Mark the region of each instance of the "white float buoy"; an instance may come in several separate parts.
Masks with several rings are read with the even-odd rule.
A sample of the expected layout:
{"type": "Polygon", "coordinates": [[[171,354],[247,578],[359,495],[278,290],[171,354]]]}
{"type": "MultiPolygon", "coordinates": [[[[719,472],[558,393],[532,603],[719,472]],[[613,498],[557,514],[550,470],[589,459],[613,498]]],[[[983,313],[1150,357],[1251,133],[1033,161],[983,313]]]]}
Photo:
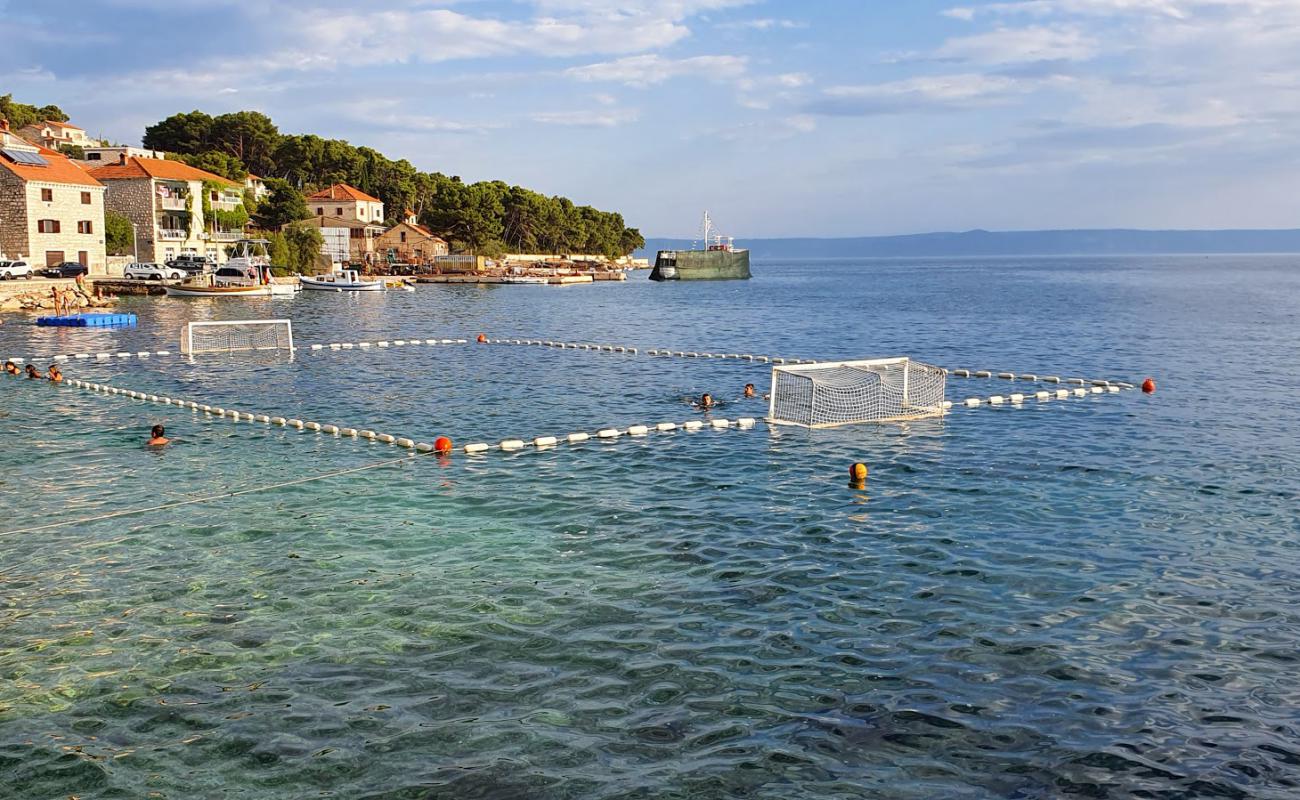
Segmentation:
{"type": "Polygon", "coordinates": [[[501,442],[498,446],[504,451],[512,451],[524,448],[527,444],[523,441],[518,439],[508,439],[501,442]]]}
{"type": "Polygon", "coordinates": [[[988,378],[992,377],[992,372],[985,370],[981,370],[974,373],[974,377],[981,378],[988,378]]]}
{"type": "Polygon", "coordinates": [[[656,430],[662,432],[666,432],[676,430],[678,426],[674,423],[668,422],[663,423],[656,424],[656,430]]]}
{"type": "Polygon", "coordinates": [[[285,422],[288,427],[292,427],[298,429],[304,429],[304,421],[297,419],[289,419],[285,422]]]}
{"type": "Polygon", "coordinates": [[[1049,391],[1041,390],[1035,393],[1035,397],[1039,400],[1045,400],[1049,399],[1051,395],[1049,391]]]}
{"type": "Polygon", "coordinates": [[[1109,393],[1116,393],[1120,392],[1120,388],[1115,385],[1110,385],[1104,388],[1109,393]]]}
{"type": "Polygon", "coordinates": [[[285,418],[278,416],[274,416],[269,419],[270,424],[282,426],[286,425],[287,421],[285,418]]]}
{"type": "Polygon", "coordinates": [[[942,403],[942,408],[946,410],[951,409],[953,405],[953,402],[949,400],[944,400],[942,403]]]}
{"type": "Polygon", "coordinates": [[[270,417],[264,414],[260,414],[255,417],[255,421],[262,423],[270,423],[270,417]]]}
{"type": "Polygon", "coordinates": [[[644,425],[632,425],[627,430],[627,435],[632,436],[645,436],[648,432],[648,427],[644,425]]]}
{"type": "Polygon", "coordinates": [[[463,447],[463,451],[468,454],[482,453],[490,449],[490,445],[483,443],[475,443],[473,444],[468,444],[463,447]]]}
{"type": "Polygon", "coordinates": [[[1022,403],[1024,399],[1024,395],[1020,393],[1014,393],[1009,395],[1010,402],[1017,404],[1022,403]]]}
{"type": "Polygon", "coordinates": [[[337,435],[339,431],[339,429],[336,425],[329,424],[321,426],[321,431],[326,434],[337,435]]]}
{"type": "Polygon", "coordinates": [[[1061,383],[1060,377],[1056,376],[1046,376],[1042,378],[1042,381],[1048,383],[1057,384],[1061,383]]]}
{"type": "Polygon", "coordinates": [[[1076,388],[1074,391],[1074,395],[1077,397],[1083,397],[1087,395],[1088,391],[1082,388],[1076,388]]]}
{"type": "Polygon", "coordinates": [[[556,445],[558,441],[557,437],[553,436],[542,436],[534,439],[533,442],[534,446],[541,448],[542,447],[548,447],[556,445]]]}
{"type": "Polygon", "coordinates": [[[703,422],[696,420],[691,420],[686,422],[681,426],[688,431],[695,431],[700,430],[703,426],[703,422]]]}
{"type": "Polygon", "coordinates": [[[358,435],[362,438],[373,440],[377,437],[374,431],[368,430],[360,430],[358,435]]]}
{"type": "Polygon", "coordinates": [[[967,407],[976,407],[982,405],[982,400],[978,398],[969,398],[964,401],[964,405],[967,407]]]}
{"type": "Polygon", "coordinates": [[[357,437],[358,433],[357,429],[348,427],[340,428],[340,435],[350,437],[357,437]]]}
{"type": "Polygon", "coordinates": [[[566,438],[569,443],[579,443],[587,441],[590,439],[590,435],[584,432],[570,433],[566,438]]]}
{"type": "Polygon", "coordinates": [[[744,417],[736,420],[736,424],[741,428],[749,428],[754,426],[758,421],[754,418],[744,417]]]}
{"type": "Polygon", "coordinates": [[[1091,393],[1096,394],[1100,394],[1105,392],[1105,388],[1098,386],[1092,386],[1091,389],[1091,393]]]}
{"type": "Polygon", "coordinates": [[[618,429],[612,428],[605,428],[607,429],[602,429],[597,432],[597,436],[602,439],[609,439],[616,438],[622,434],[618,429]]]}
{"type": "Polygon", "coordinates": [[[966,369],[955,369],[952,374],[959,377],[970,377],[970,371],[966,369]]]}
{"type": "Polygon", "coordinates": [[[392,444],[396,441],[396,437],[385,433],[378,433],[374,438],[378,441],[387,444],[392,444]]]}
{"type": "Polygon", "coordinates": [[[730,420],[726,419],[716,419],[711,422],[713,428],[729,428],[731,424],[730,420]]]}
{"type": "Polygon", "coordinates": [[[322,428],[321,424],[313,421],[309,421],[303,423],[302,427],[307,430],[316,431],[320,431],[322,428]]]}
{"type": "Polygon", "coordinates": [[[1064,389],[1060,389],[1056,391],[1055,395],[1057,399],[1067,399],[1070,395],[1069,390],[1064,389]]]}
{"type": "Polygon", "coordinates": [[[311,350],[320,350],[324,348],[324,345],[320,344],[312,344],[311,346],[311,350]]]}
{"type": "Polygon", "coordinates": [[[415,442],[409,438],[397,438],[394,443],[397,446],[408,449],[414,448],[415,442]]]}
{"type": "Polygon", "coordinates": [[[1003,396],[992,396],[988,398],[989,405],[999,405],[1003,404],[1004,400],[1003,396]]]}
{"type": "Polygon", "coordinates": [[[419,452],[426,453],[433,452],[434,448],[432,444],[421,442],[416,444],[414,449],[419,452]]]}

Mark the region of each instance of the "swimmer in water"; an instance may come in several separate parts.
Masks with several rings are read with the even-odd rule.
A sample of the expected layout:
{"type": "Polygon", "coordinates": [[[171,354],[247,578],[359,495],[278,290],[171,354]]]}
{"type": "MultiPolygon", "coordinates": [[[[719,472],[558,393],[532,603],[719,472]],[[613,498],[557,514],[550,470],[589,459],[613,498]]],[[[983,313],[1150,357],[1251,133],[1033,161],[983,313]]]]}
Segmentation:
{"type": "Polygon", "coordinates": [[[28,364],[25,370],[27,379],[41,379],[42,377],[34,365],[28,364]]]}
{"type": "Polygon", "coordinates": [[[20,371],[16,364],[11,360],[7,360],[4,365],[4,372],[9,375],[16,376],[20,374],[20,371]]]}
{"type": "Polygon", "coordinates": [[[48,379],[54,383],[61,383],[63,380],[63,376],[57,364],[51,364],[48,369],[48,379]]]}
{"type": "Polygon", "coordinates": [[[756,396],[755,387],[753,383],[748,383],[744,385],[743,396],[746,398],[751,398],[756,396]]]}
{"type": "Polygon", "coordinates": [[[697,404],[698,407],[702,409],[709,409],[715,407],[715,402],[710,393],[704,393],[701,397],[697,404]]]}
{"type": "Polygon", "coordinates": [[[164,436],[165,430],[164,426],[160,424],[155,424],[151,430],[151,438],[147,441],[147,446],[163,446],[169,444],[170,440],[164,436]]]}

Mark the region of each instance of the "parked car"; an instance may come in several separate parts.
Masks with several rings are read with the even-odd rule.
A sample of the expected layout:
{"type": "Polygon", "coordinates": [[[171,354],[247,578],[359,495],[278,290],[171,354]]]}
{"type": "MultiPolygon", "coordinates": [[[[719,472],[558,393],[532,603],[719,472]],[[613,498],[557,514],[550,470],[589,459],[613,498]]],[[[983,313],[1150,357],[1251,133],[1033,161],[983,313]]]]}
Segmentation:
{"type": "Polygon", "coordinates": [[[181,269],[190,275],[199,275],[213,272],[217,266],[210,257],[190,254],[183,254],[167,262],[165,266],[181,269]]]}
{"type": "Polygon", "coordinates": [[[124,270],[123,277],[129,279],[171,280],[184,279],[190,274],[179,267],[171,267],[150,262],[129,264],[124,270]]]}
{"type": "Polygon", "coordinates": [[[88,273],[88,269],[85,265],[78,262],[64,262],[54,267],[48,267],[42,270],[40,274],[44,277],[51,278],[73,278],[79,275],[84,275],[88,273]]]}
{"type": "Polygon", "coordinates": [[[20,260],[4,260],[0,262],[0,279],[10,280],[15,279],[20,277],[28,279],[33,278],[35,274],[28,262],[20,260]]]}

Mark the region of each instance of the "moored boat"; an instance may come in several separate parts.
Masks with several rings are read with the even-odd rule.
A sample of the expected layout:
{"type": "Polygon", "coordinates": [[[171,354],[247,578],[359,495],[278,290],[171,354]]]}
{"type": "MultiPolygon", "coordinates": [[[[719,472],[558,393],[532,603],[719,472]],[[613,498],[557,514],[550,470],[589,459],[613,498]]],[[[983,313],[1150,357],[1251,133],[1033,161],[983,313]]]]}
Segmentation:
{"type": "Polygon", "coordinates": [[[309,277],[301,277],[299,281],[303,288],[309,290],[344,292],[371,291],[383,291],[385,287],[384,281],[379,279],[369,280],[362,278],[357,270],[344,269],[309,277]]]}
{"type": "Polygon", "coordinates": [[[167,296],[188,297],[250,297],[291,296],[299,292],[301,288],[297,281],[290,283],[276,283],[273,278],[267,249],[268,241],[259,239],[244,239],[236,244],[234,255],[211,275],[204,274],[192,277],[181,283],[165,286],[167,296]]]}
{"type": "Polygon", "coordinates": [[[655,281],[684,280],[713,280],[746,279],[751,278],[748,250],[734,248],[734,238],[721,236],[714,231],[711,218],[706,210],[702,219],[704,250],[666,250],[658,251],[654,268],[649,277],[655,281]]]}

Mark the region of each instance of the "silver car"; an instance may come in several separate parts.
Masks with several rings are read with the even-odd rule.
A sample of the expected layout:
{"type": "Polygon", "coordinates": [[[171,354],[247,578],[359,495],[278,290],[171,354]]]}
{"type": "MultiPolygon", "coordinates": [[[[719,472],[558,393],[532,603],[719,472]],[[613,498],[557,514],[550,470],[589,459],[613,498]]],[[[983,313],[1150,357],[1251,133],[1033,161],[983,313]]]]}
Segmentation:
{"type": "Polygon", "coordinates": [[[123,277],[129,279],[168,280],[179,280],[188,276],[185,270],[155,263],[130,263],[124,270],[123,277]]]}

